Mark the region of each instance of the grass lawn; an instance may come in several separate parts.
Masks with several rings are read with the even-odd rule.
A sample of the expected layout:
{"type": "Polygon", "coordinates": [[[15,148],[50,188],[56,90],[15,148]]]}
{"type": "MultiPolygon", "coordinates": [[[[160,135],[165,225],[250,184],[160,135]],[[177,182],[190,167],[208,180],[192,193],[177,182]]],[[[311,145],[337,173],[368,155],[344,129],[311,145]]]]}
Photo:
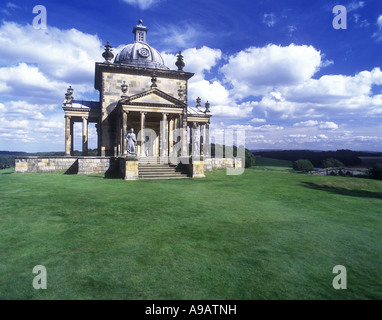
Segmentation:
{"type": "Polygon", "coordinates": [[[264,162],[239,176],[227,176],[224,170],[208,173],[205,179],[130,181],[106,179],[99,175],[87,176],[56,174],[15,174],[10,170],[0,170],[0,299],[382,299],[382,181],[352,178],[316,176],[291,173],[288,168],[264,162]],[[334,290],[331,284],[335,275],[331,271],[336,264],[347,267],[347,290],[334,290]],[[37,265],[44,265],[47,270],[47,290],[35,290],[32,286],[34,275],[31,270],[37,265]]]}

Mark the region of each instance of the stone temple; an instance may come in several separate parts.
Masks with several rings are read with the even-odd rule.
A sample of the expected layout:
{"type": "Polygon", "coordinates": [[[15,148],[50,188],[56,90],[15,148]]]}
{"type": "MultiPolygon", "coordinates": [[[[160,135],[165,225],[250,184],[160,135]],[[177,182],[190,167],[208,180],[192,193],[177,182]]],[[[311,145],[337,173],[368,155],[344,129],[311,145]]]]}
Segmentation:
{"type": "Polygon", "coordinates": [[[112,48],[108,42],[102,55],[105,61],[95,63],[95,77],[94,86],[99,92],[99,101],[89,101],[75,100],[73,96],[74,88],[68,87],[63,106],[65,114],[65,157],[25,157],[16,159],[16,172],[63,172],[83,174],[108,173],[118,173],[126,180],[133,180],[141,178],[161,178],[204,177],[204,172],[217,168],[230,168],[241,167],[244,161],[240,158],[211,158],[211,152],[209,127],[212,115],[208,101],[202,106],[200,97],[196,101],[196,106],[188,106],[188,81],[194,74],[183,70],[185,66],[181,52],[177,55],[173,70],[166,66],[160,53],[148,44],[147,39],[148,28],[140,20],[133,30],[134,42],[125,46],[114,56],[112,48]],[[96,123],[98,156],[88,156],[88,123],[96,123]],[[73,156],[74,139],[74,125],[77,121],[82,123],[82,156],[73,156]]]}

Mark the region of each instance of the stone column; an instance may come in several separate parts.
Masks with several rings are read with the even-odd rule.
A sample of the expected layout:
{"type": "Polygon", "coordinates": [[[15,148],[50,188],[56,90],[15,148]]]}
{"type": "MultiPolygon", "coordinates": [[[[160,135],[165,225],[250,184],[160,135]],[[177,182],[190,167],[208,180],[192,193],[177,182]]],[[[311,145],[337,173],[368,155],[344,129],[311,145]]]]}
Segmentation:
{"type": "Polygon", "coordinates": [[[163,113],[162,123],[161,130],[161,138],[162,142],[160,148],[160,155],[161,157],[165,157],[168,156],[168,132],[167,118],[167,114],[165,113],[163,113]]]}
{"type": "Polygon", "coordinates": [[[82,117],[83,123],[82,133],[83,137],[83,144],[82,153],[85,157],[88,153],[88,118],[86,117],[82,117]]]}
{"type": "Polygon", "coordinates": [[[181,154],[182,157],[187,157],[188,155],[188,150],[187,131],[187,116],[185,111],[184,113],[180,115],[180,123],[179,123],[182,133],[181,139],[182,143],[181,154]]]}
{"type": "Polygon", "coordinates": [[[205,154],[208,158],[210,155],[210,149],[211,151],[210,142],[210,136],[209,127],[209,123],[206,123],[205,128],[205,143],[206,145],[205,154]]]}
{"type": "Polygon", "coordinates": [[[144,157],[145,155],[145,118],[146,112],[141,112],[141,127],[140,131],[141,135],[140,151],[140,155],[144,157]]]}
{"type": "Polygon", "coordinates": [[[193,148],[194,150],[193,145],[193,125],[191,125],[190,127],[189,125],[190,137],[189,141],[190,139],[189,146],[190,146],[189,149],[190,155],[193,156],[193,148]]]}
{"type": "Polygon", "coordinates": [[[174,120],[172,117],[171,120],[169,122],[169,140],[169,155],[172,156],[173,154],[174,136],[174,120]]]}
{"type": "Polygon", "coordinates": [[[123,156],[127,156],[127,143],[126,139],[127,131],[127,117],[128,111],[123,110],[122,113],[123,120],[122,127],[122,136],[123,134],[122,141],[122,154],[123,156]]]}
{"type": "Polygon", "coordinates": [[[71,118],[70,123],[70,142],[71,140],[70,145],[70,154],[73,155],[74,153],[74,122],[75,122],[73,118],[71,118]]]}
{"type": "Polygon", "coordinates": [[[102,133],[101,132],[101,120],[99,119],[96,125],[97,137],[97,144],[98,156],[101,156],[101,140],[102,142],[101,137],[102,133]]]}
{"type": "Polygon", "coordinates": [[[203,159],[204,153],[204,129],[205,125],[203,124],[201,124],[200,127],[200,153],[201,159],[203,159]]]}
{"type": "Polygon", "coordinates": [[[65,156],[70,156],[71,154],[71,145],[72,141],[71,136],[71,117],[69,116],[65,116],[65,156]]]}

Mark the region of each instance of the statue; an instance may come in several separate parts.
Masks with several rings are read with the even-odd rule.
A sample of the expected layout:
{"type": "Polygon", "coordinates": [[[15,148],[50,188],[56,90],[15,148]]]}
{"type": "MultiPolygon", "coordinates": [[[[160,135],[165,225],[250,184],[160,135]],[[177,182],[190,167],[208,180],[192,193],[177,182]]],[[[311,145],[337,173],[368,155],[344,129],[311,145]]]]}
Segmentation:
{"type": "Polygon", "coordinates": [[[131,128],[129,133],[126,135],[127,143],[127,155],[130,156],[136,156],[136,147],[137,141],[135,133],[134,135],[134,130],[135,129],[131,128]]]}
{"type": "Polygon", "coordinates": [[[145,139],[145,144],[144,142],[145,150],[145,155],[148,156],[150,155],[150,147],[149,136],[146,136],[145,139]]]}
{"type": "Polygon", "coordinates": [[[197,130],[194,130],[194,132],[193,139],[192,156],[200,156],[200,141],[199,136],[197,130]]]}

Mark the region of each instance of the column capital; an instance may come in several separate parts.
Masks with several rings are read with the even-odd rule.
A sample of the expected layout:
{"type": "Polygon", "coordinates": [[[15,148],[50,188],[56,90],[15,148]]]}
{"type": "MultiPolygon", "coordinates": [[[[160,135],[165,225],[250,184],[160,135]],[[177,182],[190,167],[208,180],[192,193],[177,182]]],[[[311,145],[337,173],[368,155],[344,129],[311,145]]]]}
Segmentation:
{"type": "Polygon", "coordinates": [[[81,116],[82,120],[88,120],[88,116],[82,116],[82,118],[81,116]]]}
{"type": "Polygon", "coordinates": [[[145,111],[140,111],[141,116],[142,114],[145,115],[148,113],[145,111]]]}
{"type": "Polygon", "coordinates": [[[71,119],[71,117],[72,116],[68,115],[63,116],[66,118],[64,119],[71,119]]]}

